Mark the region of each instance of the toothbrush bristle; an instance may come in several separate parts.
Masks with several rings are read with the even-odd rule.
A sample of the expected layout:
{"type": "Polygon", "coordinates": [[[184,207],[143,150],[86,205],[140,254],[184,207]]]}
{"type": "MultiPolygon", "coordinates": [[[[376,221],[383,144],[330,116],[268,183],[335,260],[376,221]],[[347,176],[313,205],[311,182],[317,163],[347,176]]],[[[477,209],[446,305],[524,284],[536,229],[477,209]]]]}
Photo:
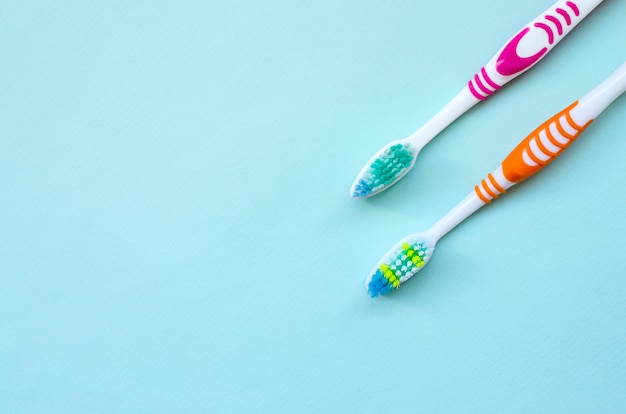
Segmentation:
{"type": "Polygon", "coordinates": [[[373,271],[368,280],[367,289],[372,298],[389,293],[393,290],[398,289],[400,285],[418,272],[427,264],[431,257],[434,250],[434,244],[422,237],[416,236],[407,238],[394,247],[381,261],[373,271]]]}
{"type": "Polygon", "coordinates": [[[394,183],[409,170],[413,163],[415,158],[416,152],[409,143],[396,143],[388,146],[382,150],[366,169],[358,178],[353,188],[352,196],[355,198],[363,198],[381,191],[386,187],[394,183]]]}

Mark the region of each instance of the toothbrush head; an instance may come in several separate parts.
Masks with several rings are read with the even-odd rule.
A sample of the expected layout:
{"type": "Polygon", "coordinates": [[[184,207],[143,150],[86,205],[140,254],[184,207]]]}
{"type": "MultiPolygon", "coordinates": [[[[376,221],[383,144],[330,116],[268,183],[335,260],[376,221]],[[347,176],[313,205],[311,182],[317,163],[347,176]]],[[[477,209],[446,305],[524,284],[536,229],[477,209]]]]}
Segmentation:
{"type": "Polygon", "coordinates": [[[394,141],[384,147],[375,154],[360,172],[353,184],[350,191],[350,195],[355,199],[366,198],[381,192],[395,183],[407,173],[413,166],[419,150],[414,148],[410,143],[401,141],[394,141]]]}
{"type": "Polygon", "coordinates": [[[406,237],[393,247],[378,263],[372,270],[366,280],[366,287],[369,293],[372,298],[384,295],[394,290],[399,288],[401,284],[417,273],[428,263],[435,249],[435,242],[433,242],[423,234],[414,234],[406,237]]]}

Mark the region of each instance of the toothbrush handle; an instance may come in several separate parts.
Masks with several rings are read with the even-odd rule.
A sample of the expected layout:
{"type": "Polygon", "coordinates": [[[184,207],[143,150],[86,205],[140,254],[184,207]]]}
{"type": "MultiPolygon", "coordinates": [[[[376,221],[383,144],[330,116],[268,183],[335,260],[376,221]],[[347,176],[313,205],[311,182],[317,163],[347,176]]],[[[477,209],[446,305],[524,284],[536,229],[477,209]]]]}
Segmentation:
{"type": "Polygon", "coordinates": [[[496,54],[467,84],[467,89],[477,100],[484,100],[498,90],[505,84],[529,69],[545,56],[564,37],[598,5],[603,1],[601,0],[559,0],[548,9],[529,23],[509,40],[496,54]]]}
{"type": "Polygon", "coordinates": [[[559,0],[548,9],[529,23],[508,41],[496,54],[467,84],[451,101],[422,127],[408,138],[414,148],[421,149],[446,127],[473,106],[492,95],[505,84],[533,66],[541,59],[564,37],[597,6],[603,1],[601,0],[559,0]]]}
{"type": "Polygon", "coordinates": [[[549,163],[565,149],[569,146],[591,121],[590,119],[584,126],[573,121],[570,112],[578,105],[577,101],[545,122],[522,141],[507,157],[498,168],[481,181],[467,197],[428,230],[429,236],[437,241],[457,225],[483,206],[490,203],[509,188],[532,175],[549,163]]]}
{"type": "Polygon", "coordinates": [[[573,120],[570,113],[578,104],[578,100],[546,121],[525,138],[506,158],[501,164],[504,177],[510,182],[517,183],[531,176],[553,161],[558,156],[573,142],[592,121],[592,119],[580,125],[573,120]]]}
{"type": "Polygon", "coordinates": [[[559,155],[564,149],[568,147],[597,116],[626,90],[626,63],[623,63],[617,70],[582,98],[549,119],[530,134],[509,154],[499,167],[479,183],[469,195],[436,223],[426,232],[431,239],[437,241],[465,219],[483,206],[489,203],[515,184],[533,175],[559,155]]]}
{"type": "Polygon", "coordinates": [[[506,158],[499,167],[478,185],[474,189],[477,196],[485,203],[489,203],[510,187],[534,174],[550,163],[566,149],[598,115],[626,90],[626,63],[623,63],[620,67],[596,87],[584,96],[546,121],[525,138],[506,158]]]}
{"type": "Polygon", "coordinates": [[[489,203],[512,186],[534,174],[550,163],[570,145],[593,120],[590,119],[582,125],[572,120],[571,111],[578,105],[578,100],[549,119],[537,128],[530,134],[507,156],[498,169],[491,173],[474,188],[476,195],[485,203],[489,203]]]}

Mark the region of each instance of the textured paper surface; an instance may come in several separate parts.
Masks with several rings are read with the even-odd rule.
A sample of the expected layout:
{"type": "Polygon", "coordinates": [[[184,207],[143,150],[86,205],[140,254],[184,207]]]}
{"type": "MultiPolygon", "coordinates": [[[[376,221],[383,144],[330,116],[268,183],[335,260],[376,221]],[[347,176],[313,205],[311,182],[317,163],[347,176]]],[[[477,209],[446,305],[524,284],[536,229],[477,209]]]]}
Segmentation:
{"type": "Polygon", "coordinates": [[[624,276],[625,214],[626,97],[616,101],[565,154],[537,176],[510,191],[441,240],[429,266],[393,295],[374,301],[367,296],[363,281],[372,265],[403,235],[427,228],[473,188],[529,131],[592,88],[626,59],[626,2],[609,1],[599,7],[536,67],[458,120],[423,150],[413,171],[390,191],[363,203],[348,198],[349,185],[366,160],[386,142],[409,135],[451,99],[512,34],[550,5],[550,1],[505,2],[419,1],[364,2],[348,1],[17,2],[4,1],[0,18],[0,189],[0,267],[2,330],[0,342],[0,411],[8,413],[440,413],[619,412],[626,402],[626,280],[624,276]]]}

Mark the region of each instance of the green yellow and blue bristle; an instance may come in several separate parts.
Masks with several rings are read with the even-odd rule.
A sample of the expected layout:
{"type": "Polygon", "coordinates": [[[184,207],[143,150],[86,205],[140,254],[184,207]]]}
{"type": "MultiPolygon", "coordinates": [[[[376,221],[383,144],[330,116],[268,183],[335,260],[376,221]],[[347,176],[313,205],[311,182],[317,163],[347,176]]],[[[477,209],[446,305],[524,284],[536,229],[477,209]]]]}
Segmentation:
{"type": "Polygon", "coordinates": [[[399,288],[400,284],[407,280],[421,270],[430,259],[434,250],[434,246],[425,240],[419,239],[406,240],[401,243],[381,261],[368,280],[367,289],[372,298],[383,295],[399,288]]]}
{"type": "Polygon", "coordinates": [[[406,173],[412,165],[415,155],[415,150],[407,143],[399,143],[391,145],[384,149],[380,155],[375,159],[358,179],[353,188],[352,196],[355,198],[362,198],[379,191],[396,181],[399,177],[406,173]]]}

